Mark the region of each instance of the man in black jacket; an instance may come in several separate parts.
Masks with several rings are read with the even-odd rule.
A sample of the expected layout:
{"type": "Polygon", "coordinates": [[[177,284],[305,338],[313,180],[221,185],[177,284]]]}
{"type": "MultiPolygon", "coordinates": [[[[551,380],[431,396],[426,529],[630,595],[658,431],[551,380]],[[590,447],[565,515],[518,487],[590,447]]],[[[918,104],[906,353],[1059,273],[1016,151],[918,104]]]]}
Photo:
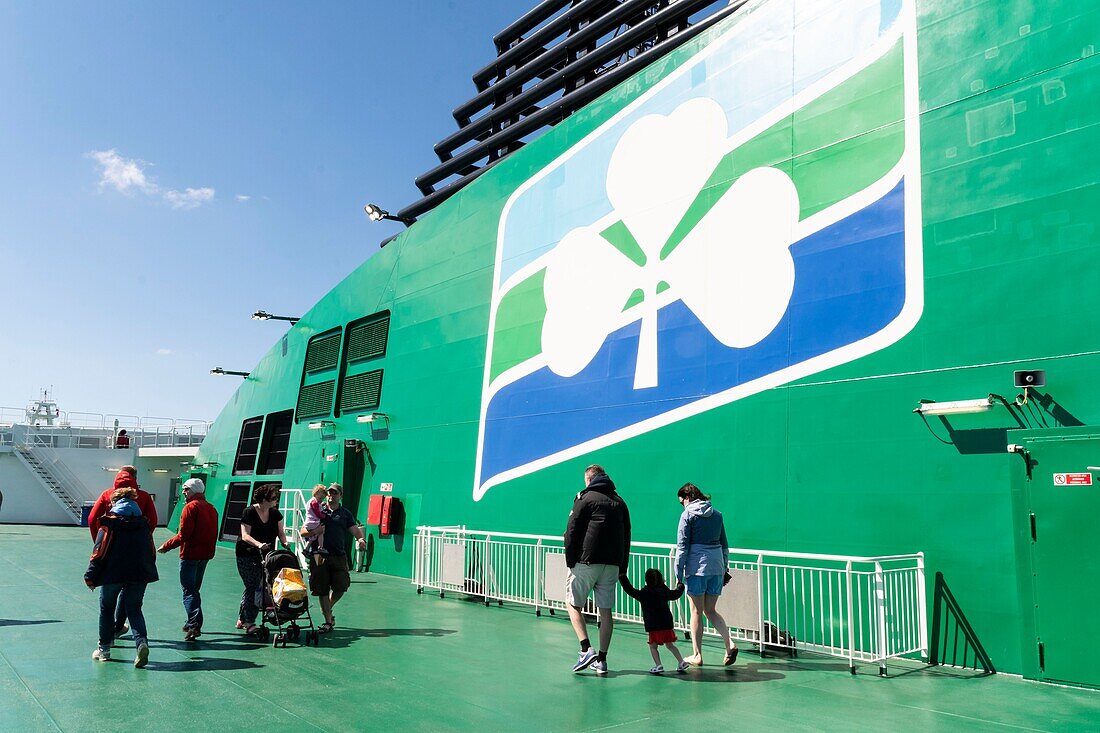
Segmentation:
{"type": "Polygon", "coordinates": [[[612,612],[618,576],[626,572],[630,545],[630,520],[626,504],[617,493],[615,486],[602,467],[594,464],[585,469],[586,488],[576,496],[564,536],[565,557],[568,570],[566,591],[569,616],[580,643],[580,654],[572,671],[579,672],[590,666],[600,675],[607,674],[606,657],[613,630],[612,612]],[[593,590],[600,623],[600,648],[598,654],[591,646],[582,609],[593,590]]]}

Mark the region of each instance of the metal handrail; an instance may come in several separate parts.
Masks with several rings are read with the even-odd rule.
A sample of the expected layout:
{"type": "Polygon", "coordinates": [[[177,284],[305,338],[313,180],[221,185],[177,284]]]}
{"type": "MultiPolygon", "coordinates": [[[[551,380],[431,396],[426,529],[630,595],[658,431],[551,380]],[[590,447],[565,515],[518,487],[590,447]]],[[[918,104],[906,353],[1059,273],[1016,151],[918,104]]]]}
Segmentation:
{"type": "MultiPolygon", "coordinates": [[[[729,551],[727,566],[734,577],[730,586],[742,598],[742,606],[730,608],[738,623],[730,623],[732,638],[772,650],[779,647],[846,658],[853,673],[857,662],[877,663],[881,674],[885,674],[887,660],[904,656],[928,656],[923,553],[874,557],[736,548],[729,551]],[[794,640],[771,634],[772,628],[791,631],[794,640]]],[[[563,584],[565,569],[563,537],[420,525],[415,536],[412,581],[420,593],[425,588],[466,593],[483,598],[487,606],[493,600],[534,606],[537,612],[566,608],[563,584]]],[[[656,567],[670,580],[675,574],[675,545],[634,541],[628,563],[628,573],[638,585],[647,567],[656,567]]],[[[614,614],[619,620],[641,622],[639,604],[620,590],[614,614]]],[[[685,598],[674,604],[676,628],[688,630],[689,609],[685,598]]],[[[703,633],[715,634],[707,624],[703,633]]]]}

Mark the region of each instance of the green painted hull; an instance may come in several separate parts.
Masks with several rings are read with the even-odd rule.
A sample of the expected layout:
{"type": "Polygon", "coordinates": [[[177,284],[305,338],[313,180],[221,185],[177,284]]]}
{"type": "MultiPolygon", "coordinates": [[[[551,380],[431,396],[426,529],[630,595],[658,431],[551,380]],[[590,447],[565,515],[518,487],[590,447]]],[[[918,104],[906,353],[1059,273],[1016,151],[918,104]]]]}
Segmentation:
{"type": "MultiPolygon", "coordinates": [[[[474,500],[500,221],[516,189],[692,58],[739,19],[735,16],[668,55],[507,159],[428,215],[338,284],[256,366],[218,418],[195,461],[209,464],[209,497],[222,507],[229,481],[281,480],[285,488],[341,479],[344,440],[364,440],[374,465],[363,481],[364,494],[390,482],[407,510],[403,535],[378,538],[373,569],[402,576],[411,569],[412,534],[417,524],[453,524],[512,532],[560,533],[584,466],[597,461],[608,469],[631,508],[636,539],[671,542],[680,510],[674,491],[688,479],[713,494],[736,547],[864,555],[924,551],[930,573],[942,572],[998,669],[1016,673],[1030,668],[1022,628],[1011,479],[1023,464],[1004,450],[1013,429],[1100,424],[1097,341],[1100,194],[1096,173],[1100,80],[1100,11],[1079,2],[958,2],[923,0],[916,6],[916,45],[919,62],[919,192],[923,303],[907,333],[870,353],[504,480],[474,500]],[[293,424],[284,473],[272,476],[232,475],[243,420],[296,408],[309,338],[385,309],[391,316],[386,354],[370,364],[385,373],[378,410],[390,416],[384,440],[352,412],[323,417],[336,427],[310,431],[307,418],[293,424]],[[1013,369],[1047,369],[1050,383],[1025,410],[1000,407],[983,414],[923,419],[912,411],[921,399],[961,400],[999,393],[1014,398],[1013,369]]],[[[824,149],[881,140],[882,126],[827,143],[824,149]]],[[[564,418],[579,425],[590,418],[582,411],[564,418]]],[[[578,283],[578,298],[601,281],[578,283]]],[[[518,331],[535,322],[519,316],[518,331]]]]}

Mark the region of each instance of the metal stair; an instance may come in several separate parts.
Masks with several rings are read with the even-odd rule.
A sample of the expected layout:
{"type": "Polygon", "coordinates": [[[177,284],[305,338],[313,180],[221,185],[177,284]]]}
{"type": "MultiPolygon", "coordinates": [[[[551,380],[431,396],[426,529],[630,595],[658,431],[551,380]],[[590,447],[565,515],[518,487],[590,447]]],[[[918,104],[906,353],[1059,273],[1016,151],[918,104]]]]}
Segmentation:
{"type": "Polygon", "coordinates": [[[15,453],[24,464],[40,481],[48,492],[77,525],[81,518],[81,507],[77,497],[87,495],[87,491],[80,480],[61,462],[60,458],[52,448],[45,446],[38,446],[22,444],[15,447],[15,453]]]}

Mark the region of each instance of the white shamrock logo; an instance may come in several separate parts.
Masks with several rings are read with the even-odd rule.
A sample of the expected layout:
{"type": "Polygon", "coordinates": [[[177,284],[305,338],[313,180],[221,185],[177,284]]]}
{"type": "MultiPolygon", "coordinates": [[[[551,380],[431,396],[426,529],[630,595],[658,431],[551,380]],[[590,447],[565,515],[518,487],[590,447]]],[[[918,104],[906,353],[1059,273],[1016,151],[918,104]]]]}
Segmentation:
{"type": "Polygon", "coordinates": [[[641,249],[644,259],[639,265],[600,235],[600,227],[580,227],[569,231],[549,257],[543,286],[547,312],[542,331],[542,348],[552,372],[570,378],[589,365],[610,332],[641,319],[634,389],[657,386],[657,313],[660,302],[681,299],[718,341],[729,347],[745,348],[759,342],[775,328],[788,306],[794,287],[794,265],[790,250],[799,212],[798,193],[788,175],[774,168],[754,168],[740,177],[671,252],[661,253],[727,149],[725,114],[719,105],[706,97],[684,102],[668,116],[648,115],[635,122],[619,140],[608,166],[607,192],[616,214],[641,249]],[[624,311],[626,305],[641,290],[641,302],[624,311]]]}

